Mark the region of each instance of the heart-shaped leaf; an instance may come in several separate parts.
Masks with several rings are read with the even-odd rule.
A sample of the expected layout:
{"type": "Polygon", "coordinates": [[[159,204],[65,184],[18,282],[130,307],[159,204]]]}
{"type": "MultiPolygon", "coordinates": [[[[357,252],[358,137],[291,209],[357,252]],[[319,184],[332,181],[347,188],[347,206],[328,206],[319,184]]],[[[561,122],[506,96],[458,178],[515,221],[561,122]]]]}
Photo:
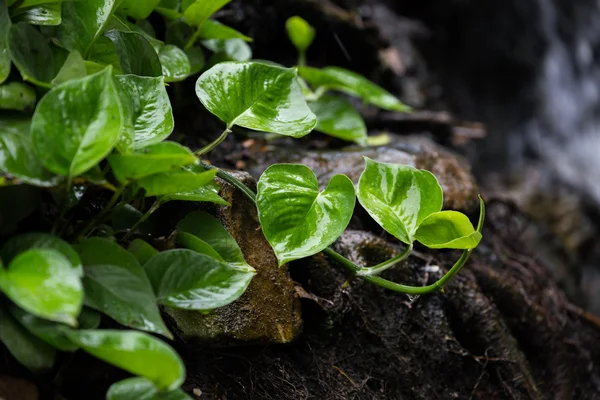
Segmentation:
{"type": "Polygon", "coordinates": [[[198,29],[198,36],[203,39],[219,39],[223,40],[232,39],[240,39],[247,42],[251,42],[252,38],[242,34],[236,30],[221,23],[211,19],[207,19],[198,29]]]}
{"type": "Polygon", "coordinates": [[[315,35],[315,31],[310,24],[302,18],[298,16],[293,16],[286,21],[286,28],[288,36],[290,40],[298,50],[299,52],[303,52],[307,50],[313,42],[315,35]]]}
{"type": "Polygon", "coordinates": [[[14,21],[23,22],[35,25],[40,25],[57,26],[62,22],[61,13],[61,2],[51,2],[53,3],[41,4],[30,7],[21,7],[16,9],[12,16],[14,21]]]}
{"type": "Polygon", "coordinates": [[[0,84],[2,84],[7,78],[10,72],[11,62],[11,57],[9,53],[8,47],[8,37],[9,31],[11,27],[11,22],[8,11],[7,7],[6,2],[0,2],[0,84]]]}
{"type": "Polygon", "coordinates": [[[362,145],[366,145],[367,135],[367,130],[364,120],[351,104],[342,98],[335,96],[322,96],[316,101],[307,103],[318,119],[318,123],[315,129],[319,131],[344,140],[357,142],[362,145]]]}
{"type": "Polygon", "coordinates": [[[158,333],[171,338],[172,336],[165,326],[158,309],[152,287],[143,269],[132,254],[109,240],[98,238],[91,238],[76,247],[84,264],[85,276],[83,282],[86,294],[85,302],[87,306],[105,313],[123,325],[142,330],[158,333]]]}
{"type": "Polygon", "coordinates": [[[135,378],[130,378],[114,383],[109,389],[106,396],[107,400],[130,400],[134,399],[139,400],[191,400],[193,399],[180,389],[176,389],[168,392],[159,392],[153,383],[144,378],[137,377],[135,378]]]}
{"type": "Polygon", "coordinates": [[[317,179],[313,172],[305,165],[283,164],[276,164],[269,167],[262,175],[258,183],[257,204],[259,218],[264,235],[273,248],[280,266],[288,262],[313,255],[321,251],[332,243],[343,233],[351,219],[355,204],[355,196],[354,187],[350,179],[343,175],[337,175],[332,178],[324,191],[320,193],[317,179]]]}
{"type": "Polygon", "coordinates": [[[51,83],[55,85],[58,85],[73,79],[77,79],[85,77],[87,74],[87,72],[84,59],[78,51],[74,50],[75,51],[70,52],[67,58],[56,76],[51,83]]]}
{"type": "Polygon", "coordinates": [[[189,201],[202,202],[206,202],[223,205],[230,205],[229,203],[219,196],[219,185],[214,181],[190,191],[174,193],[161,197],[161,203],[165,203],[174,200],[189,201]]]}
{"type": "Polygon", "coordinates": [[[78,50],[85,58],[88,54],[91,47],[103,30],[112,13],[116,0],[86,0],[84,1],[67,1],[62,3],[62,23],[58,27],[58,38],[64,47],[70,50],[78,50]]]}
{"type": "Polygon", "coordinates": [[[207,20],[211,16],[220,9],[230,2],[232,0],[197,0],[184,9],[184,21],[190,25],[199,26],[207,20]]]}
{"type": "Polygon", "coordinates": [[[158,54],[158,57],[162,66],[162,74],[166,82],[176,82],[184,80],[191,72],[191,66],[188,57],[184,51],[177,46],[168,44],[167,45],[161,44],[155,47],[158,54]]]}
{"type": "Polygon", "coordinates": [[[113,29],[103,34],[113,42],[121,69],[124,74],[131,74],[141,76],[157,77],[162,75],[162,71],[161,62],[154,48],[144,35],[136,32],[125,32],[113,29]]]}
{"type": "Polygon", "coordinates": [[[441,210],[443,199],[442,190],[435,176],[426,170],[419,170],[407,165],[382,163],[365,158],[366,166],[359,180],[357,194],[360,203],[371,216],[376,221],[388,232],[406,244],[412,244],[415,239],[416,230],[426,217],[441,210]]]}
{"type": "Polygon", "coordinates": [[[28,85],[21,82],[12,82],[0,85],[0,109],[24,111],[31,111],[34,109],[36,100],[36,92],[28,85]]]}
{"type": "Polygon", "coordinates": [[[24,252],[15,257],[10,263],[7,270],[0,270],[0,286],[7,297],[22,308],[39,317],[53,321],[65,323],[69,325],[76,325],[76,318],[81,309],[83,297],[83,290],[79,273],[62,253],[51,249],[33,249],[24,252]]]}
{"type": "Polygon", "coordinates": [[[374,105],[380,108],[392,111],[410,111],[410,108],[399,101],[396,97],[359,74],[339,67],[327,67],[323,69],[319,69],[310,67],[299,67],[299,72],[300,76],[310,83],[312,86],[341,91],[361,98],[366,102],[374,105]]]}
{"type": "Polygon", "coordinates": [[[69,332],[68,337],[87,352],[98,358],[134,374],[149,379],[159,390],[175,390],[183,383],[185,376],[185,368],[181,359],[175,350],[163,342],[145,333],[133,331],[101,330],[82,330],[69,332]]]}
{"type": "Polygon", "coordinates": [[[7,45],[12,60],[19,70],[23,79],[40,86],[49,87],[49,83],[55,75],[54,64],[54,56],[50,47],[45,37],[39,31],[29,24],[23,22],[11,26],[8,34],[7,45]]]}
{"type": "Polygon", "coordinates": [[[297,72],[294,68],[283,68],[278,66],[255,62],[226,62],[218,64],[203,74],[198,80],[196,86],[196,92],[200,100],[205,107],[227,124],[228,129],[236,125],[256,130],[275,133],[295,137],[301,137],[309,133],[315,126],[317,121],[315,116],[308,107],[296,80],[297,72]]]}
{"type": "Polygon", "coordinates": [[[111,155],[107,158],[116,179],[123,184],[137,180],[155,174],[164,172],[181,170],[181,167],[196,163],[197,159],[191,151],[185,147],[175,142],[162,142],[147,147],[141,151],[136,153],[117,155],[111,155]]]}
{"type": "Polygon", "coordinates": [[[117,86],[123,108],[125,131],[118,148],[127,149],[131,148],[140,149],[160,142],[168,137],[174,129],[174,123],[171,105],[162,77],[145,77],[132,75],[116,76],[117,86]]]}
{"type": "Polygon", "coordinates": [[[81,79],[73,80],[52,89],[40,101],[33,116],[31,129],[33,141],[38,156],[46,168],[57,174],[71,178],[83,173],[92,168],[110,152],[117,142],[122,128],[121,108],[118,95],[112,77],[112,70],[109,65],[105,70],[81,79]]]}
{"type": "Polygon", "coordinates": [[[241,296],[254,276],[254,272],[229,265],[206,255],[185,249],[176,249],[162,252],[150,259],[144,266],[158,299],[161,304],[179,308],[206,311],[227,305],[241,296]]]}
{"type": "Polygon", "coordinates": [[[150,15],[154,8],[158,6],[161,1],[159,0],[147,0],[143,1],[135,0],[123,0],[121,3],[120,8],[125,14],[139,20],[144,20],[150,15]]]}
{"type": "Polygon", "coordinates": [[[438,249],[442,248],[461,249],[473,249],[477,247],[482,237],[481,233],[476,231],[470,221],[464,214],[454,211],[442,211],[431,214],[422,221],[415,235],[416,240],[430,248],[438,249]]]}
{"type": "Polygon", "coordinates": [[[193,192],[199,188],[208,184],[213,181],[216,174],[216,170],[211,170],[200,173],[194,173],[184,170],[182,171],[169,172],[152,175],[138,180],[137,184],[146,191],[145,197],[169,195],[175,195],[179,193],[193,192]]]}
{"type": "Polygon", "coordinates": [[[134,239],[130,244],[127,251],[131,252],[141,265],[143,265],[151,258],[159,253],[156,249],[146,242],[140,239],[134,239]]]}

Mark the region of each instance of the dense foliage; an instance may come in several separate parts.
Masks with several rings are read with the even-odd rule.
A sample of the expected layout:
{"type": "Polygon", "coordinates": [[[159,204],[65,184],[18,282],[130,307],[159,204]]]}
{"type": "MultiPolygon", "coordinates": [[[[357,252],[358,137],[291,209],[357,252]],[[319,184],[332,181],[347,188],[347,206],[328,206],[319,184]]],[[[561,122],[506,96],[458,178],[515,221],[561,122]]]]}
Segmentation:
{"type": "Polygon", "coordinates": [[[458,271],[481,238],[481,222],[476,230],[464,214],[442,210],[442,191],[434,175],[408,166],[378,163],[369,159],[356,189],[347,177],[337,174],[322,192],[312,171],[303,165],[278,164],[270,167],[260,178],[257,195],[226,173],[199,161],[237,127],[300,138],[314,129],[347,140],[367,145],[367,130],[361,116],[344,97],[329,92],[341,92],[392,112],[409,109],[386,91],[353,72],[335,67],[320,69],[305,66],[305,52],[315,36],[315,30],[297,16],[287,22],[289,37],[299,51],[299,66],[290,68],[266,62],[251,61],[250,38],[212,18],[229,0],[165,1],[96,0],[82,1],[0,0],[0,110],[0,203],[0,339],[15,358],[36,373],[53,369],[57,352],[83,351],[138,376],[113,384],[107,395],[108,399],[158,398],[167,391],[173,400],[188,398],[179,388],[186,376],[183,362],[173,348],[157,337],[174,338],[159,313],[161,305],[205,312],[231,303],[242,295],[256,271],[246,262],[238,245],[216,218],[204,212],[193,212],[182,219],[161,252],[152,246],[148,217],[167,201],[194,201],[229,206],[220,196],[215,174],[239,188],[256,203],[262,228],[281,265],[325,250],[352,271],[370,281],[402,292],[437,290],[444,285],[414,289],[382,280],[375,275],[409,255],[415,240],[431,248],[464,249],[463,256],[444,281],[458,271]],[[382,266],[359,268],[327,248],[348,227],[358,193],[359,202],[383,228],[407,245],[406,252],[382,266]],[[224,124],[224,132],[211,144],[195,151],[168,140],[175,123],[165,83],[183,81],[205,70],[195,83],[199,101],[224,124]],[[89,219],[78,218],[76,208],[88,193],[98,193],[101,206],[89,219]],[[146,19],[153,11],[165,17],[166,31],[157,36],[146,19]],[[101,329],[101,313],[128,329],[101,329]]]}

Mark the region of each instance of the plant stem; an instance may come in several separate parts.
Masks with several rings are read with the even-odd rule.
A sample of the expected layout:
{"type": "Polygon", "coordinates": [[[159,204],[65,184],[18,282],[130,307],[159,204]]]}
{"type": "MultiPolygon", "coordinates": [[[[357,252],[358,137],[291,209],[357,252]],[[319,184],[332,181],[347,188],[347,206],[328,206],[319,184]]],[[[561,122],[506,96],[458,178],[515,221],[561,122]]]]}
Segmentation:
{"type": "Polygon", "coordinates": [[[374,276],[392,267],[402,261],[406,259],[411,253],[413,249],[413,244],[409,244],[403,252],[392,258],[384,262],[372,267],[361,267],[359,271],[356,272],[356,275],[360,277],[369,276],[374,276]]]}
{"type": "Polygon", "coordinates": [[[55,234],[67,211],[68,205],[68,198],[71,190],[72,184],[72,177],[69,175],[67,179],[66,186],[63,198],[61,202],[61,206],[59,216],[55,221],[51,230],[51,234],[55,234]]]}
{"type": "Polygon", "coordinates": [[[201,32],[200,27],[200,25],[195,32],[192,35],[184,47],[184,50],[189,50],[195,43],[199,37],[201,32]]]}
{"type": "Polygon", "coordinates": [[[90,220],[88,224],[83,228],[77,236],[80,237],[87,236],[93,229],[97,224],[101,222],[114,206],[124,190],[123,186],[115,191],[105,207],[104,206],[103,210],[90,220]]]}
{"type": "Polygon", "coordinates": [[[218,138],[214,141],[205,146],[199,150],[196,151],[195,154],[198,158],[206,154],[215,148],[225,140],[229,133],[231,133],[231,131],[228,126],[218,138]]]}
{"type": "Polygon", "coordinates": [[[134,233],[136,229],[150,217],[161,205],[162,204],[158,198],[146,213],[135,223],[123,238],[122,240],[125,241],[134,233]]]}
{"type": "MultiPolygon", "coordinates": [[[[345,268],[358,276],[362,279],[387,289],[402,293],[413,295],[421,295],[431,293],[439,290],[443,290],[444,285],[454,277],[466,263],[472,253],[473,249],[464,250],[461,256],[450,270],[441,278],[431,285],[418,287],[399,284],[382,278],[373,274],[366,275],[365,273],[358,275],[359,271],[372,270],[367,267],[360,267],[330,248],[325,248],[322,252],[335,260],[345,268]]],[[[256,196],[252,190],[233,176],[215,167],[202,163],[202,166],[209,169],[218,169],[217,176],[229,183],[240,190],[256,205],[256,196]]],[[[390,267],[408,256],[412,250],[412,244],[401,254],[385,262],[370,268],[376,268],[380,272],[390,267]]],[[[478,233],[482,231],[485,214],[485,204],[479,195],[480,203],[480,214],[477,229],[478,233]]]]}
{"type": "Polygon", "coordinates": [[[298,56],[298,66],[300,67],[304,67],[306,64],[306,55],[305,51],[299,51],[298,56]]]}

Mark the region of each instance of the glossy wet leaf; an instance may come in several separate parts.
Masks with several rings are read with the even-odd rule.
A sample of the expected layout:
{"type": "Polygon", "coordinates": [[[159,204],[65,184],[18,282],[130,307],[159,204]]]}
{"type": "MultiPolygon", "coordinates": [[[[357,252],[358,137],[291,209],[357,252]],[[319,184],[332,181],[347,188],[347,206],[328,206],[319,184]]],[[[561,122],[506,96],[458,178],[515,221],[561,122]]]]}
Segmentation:
{"type": "Polygon", "coordinates": [[[13,258],[5,271],[0,272],[0,286],[5,295],[22,308],[38,317],[71,325],[76,325],[76,318],[82,308],[83,290],[79,273],[65,256],[57,250],[49,249],[32,249],[24,252],[13,258]]]}
{"type": "Polygon", "coordinates": [[[126,326],[138,329],[161,334],[168,337],[172,337],[162,320],[151,285],[142,268],[134,256],[129,252],[107,239],[93,238],[85,241],[76,247],[84,265],[85,276],[83,282],[86,294],[85,304],[90,307],[106,314],[118,322],[126,326]]]}
{"type": "Polygon", "coordinates": [[[24,111],[30,111],[34,109],[36,100],[36,94],[33,88],[26,84],[21,82],[11,82],[0,85],[0,109],[24,111]]]}
{"type": "Polygon", "coordinates": [[[201,75],[196,84],[196,92],[203,105],[230,127],[236,125],[260,131],[269,132],[295,137],[300,137],[306,135],[313,129],[317,122],[315,116],[308,107],[296,80],[296,68],[287,68],[255,62],[226,62],[217,65],[201,75]]]}
{"type": "Polygon", "coordinates": [[[113,29],[103,34],[113,42],[121,69],[124,74],[131,74],[141,76],[157,77],[162,75],[162,71],[161,62],[152,45],[143,34],[135,32],[125,32],[113,29]]]}
{"type": "Polygon", "coordinates": [[[23,79],[37,85],[48,86],[55,74],[54,67],[54,57],[46,38],[34,27],[24,22],[12,25],[9,31],[7,43],[12,60],[19,70],[23,79]]]}
{"type": "Polygon", "coordinates": [[[7,349],[15,358],[18,361],[30,370],[34,372],[44,372],[50,370],[54,364],[56,352],[51,346],[45,343],[31,334],[21,325],[17,322],[3,306],[0,306],[0,340],[5,344],[7,349]]]}
{"type": "Polygon", "coordinates": [[[149,176],[138,180],[137,183],[141,188],[145,189],[147,197],[153,196],[174,195],[180,193],[190,192],[195,190],[202,186],[206,185],[213,181],[217,170],[213,170],[200,173],[194,173],[187,171],[178,171],[162,173],[149,176]]]}
{"type": "Polygon", "coordinates": [[[70,52],[68,56],[55,78],[51,82],[52,84],[57,85],[66,82],[70,80],[82,78],[86,76],[87,72],[84,59],[78,51],[74,50],[75,51],[70,52]]]}
{"type": "Polygon", "coordinates": [[[357,194],[360,203],[376,222],[388,232],[406,244],[411,244],[415,239],[415,235],[420,224],[431,214],[441,210],[443,199],[442,190],[435,176],[426,170],[419,170],[407,165],[380,163],[365,157],[366,166],[359,180],[357,194]]]}
{"type": "Polygon", "coordinates": [[[163,251],[150,259],[144,266],[158,299],[161,304],[177,308],[198,310],[203,311],[210,310],[227,305],[241,296],[247,287],[255,273],[251,271],[232,266],[206,255],[185,249],[163,251]]]}
{"type": "Polygon", "coordinates": [[[367,136],[367,130],[366,125],[362,117],[350,103],[344,99],[336,96],[330,96],[326,95],[320,97],[317,101],[309,102],[308,105],[317,117],[318,122],[315,129],[319,131],[338,138],[349,141],[353,141],[363,145],[366,144],[367,136]]]}
{"type": "Polygon", "coordinates": [[[226,40],[216,39],[208,40],[201,41],[203,45],[215,53],[211,59],[212,64],[225,61],[249,61],[252,57],[252,51],[246,42],[240,39],[228,39],[226,40]]]}
{"type": "Polygon", "coordinates": [[[217,183],[213,181],[205,185],[189,191],[184,191],[171,194],[161,197],[161,202],[164,203],[174,200],[189,201],[202,202],[206,202],[223,205],[228,205],[230,204],[218,195],[219,187],[217,183]]]}
{"type": "Polygon", "coordinates": [[[185,147],[175,142],[162,142],[149,146],[142,150],[135,153],[125,154],[119,155],[115,154],[108,157],[108,161],[111,165],[114,176],[119,182],[124,183],[135,181],[154,174],[171,171],[178,171],[184,166],[196,163],[197,159],[191,151],[185,147]]]}
{"type": "Polygon", "coordinates": [[[86,351],[98,358],[134,374],[148,379],[158,388],[162,390],[174,390],[182,384],[185,377],[185,368],[181,359],[174,349],[165,343],[145,333],[133,331],[101,330],[82,330],[69,332],[69,338],[86,351]]]}
{"type": "Polygon", "coordinates": [[[62,3],[62,23],[58,27],[58,38],[64,47],[70,50],[78,50],[85,58],[94,42],[102,32],[105,25],[109,19],[115,4],[115,0],[86,0],[84,1],[66,1],[62,3]]]}
{"type": "Polygon", "coordinates": [[[166,82],[176,82],[184,80],[191,72],[191,66],[188,57],[184,51],[175,45],[165,44],[160,44],[156,50],[162,66],[162,74],[166,82]]]}
{"type": "Polygon", "coordinates": [[[93,167],[109,153],[118,141],[122,126],[121,108],[118,95],[113,81],[111,68],[107,66],[105,70],[81,79],[73,80],[54,88],[41,99],[33,116],[31,129],[33,141],[38,156],[45,167],[58,175],[74,177],[85,172],[93,167]]]}
{"type": "Polygon", "coordinates": [[[184,21],[190,25],[199,26],[207,20],[211,16],[220,9],[230,2],[232,0],[197,0],[184,9],[184,13],[183,15],[184,21]]]}
{"type": "Polygon", "coordinates": [[[362,98],[367,103],[372,104],[380,108],[392,111],[410,111],[410,108],[403,104],[394,96],[382,88],[357,73],[338,67],[327,67],[323,69],[319,69],[310,67],[299,67],[299,74],[303,78],[315,88],[320,87],[327,89],[342,91],[348,94],[362,98]]]}
{"type": "Polygon", "coordinates": [[[476,232],[469,219],[462,213],[455,211],[442,211],[431,214],[422,221],[415,235],[416,240],[430,248],[438,249],[442,248],[461,249],[474,249],[478,244],[482,237],[481,233],[476,232]]]}
{"type": "Polygon", "coordinates": [[[108,65],[112,66],[115,75],[123,74],[115,46],[111,40],[106,36],[103,35],[98,38],[90,49],[89,53],[85,61],[86,69],[88,75],[95,73],[102,70],[108,65]]]}
{"type": "Polygon", "coordinates": [[[288,262],[318,253],[335,241],[345,230],[353,213],[355,202],[354,187],[350,179],[343,175],[337,175],[332,178],[324,191],[319,190],[317,179],[313,172],[304,165],[276,164],[268,168],[262,175],[258,183],[257,200],[258,213],[263,233],[275,252],[280,266],[288,262]]]}
{"type": "Polygon", "coordinates": [[[8,36],[11,25],[11,22],[6,4],[4,1],[0,1],[0,84],[2,84],[7,78],[10,72],[11,64],[11,57],[8,48],[8,36]]]}
{"type": "Polygon", "coordinates": [[[246,262],[242,252],[236,241],[215,217],[205,212],[194,212],[189,214],[177,224],[177,231],[188,233],[193,235],[207,244],[220,256],[216,258],[223,261],[233,266],[238,267],[244,270],[252,270],[252,267],[246,262]]]}
{"type": "Polygon", "coordinates": [[[207,19],[199,28],[199,37],[203,39],[219,39],[223,40],[232,39],[240,39],[247,42],[251,42],[253,39],[245,35],[232,28],[212,19],[207,19]]]}
{"type": "Polygon", "coordinates": [[[60,25],[62,21],[61,14],[61,2],[55,2],[51,3],[41,4],[35,6],[17,9],[13,14],[13,21],[24,22],[35,25],[44,25],[55,26],[60,25]]]}
{"type": "Polygon", "coordinates": [[[293,16],[286,21],[286,28],[289,39],[300,52],[306,51],[313,41],[315,36],[315,31],[310,24],[302,18],[298,16],[293,16]]]}
{"type": "Polygon", "coordinates": [[[130,244],[127,251],[131,252],[141,265],[144,265],[147,261],[158,253],[156,249],[146,242],[140,239],[134,239],[130,244]]]}
{"type": "Polygon", "coordinates": [[[120,9],[127,15],[139,20],[143,20],[149,16],[155,7],[159,6],[160,0],[147,0],[143,1],[137,0],[123,0],[120,5],[120,9]]]}
{"type": "Polygon", "coordinates": [[[83,275],[83,269],[81,261],[78,254],[67,242],[56,236],[45,233],[29,232],[10,238],[2,247],[0,251],[0,257],[5,264],[9,264],[13,259],[21,253],[30,249],[50,249],[58,251],[69,260],[72,268],[76,271],[79,276],[83,275]]]}
{"type": "Polygon", "coordinates": [[[184,400],[191,400],[193,399],[180,389],[176,389],[168,392],[159,392],[153,383],[144,378],[138,377],[134,378],[130,378],[114,383],[109,389],[106,396],[107,400],[184,400]]]}

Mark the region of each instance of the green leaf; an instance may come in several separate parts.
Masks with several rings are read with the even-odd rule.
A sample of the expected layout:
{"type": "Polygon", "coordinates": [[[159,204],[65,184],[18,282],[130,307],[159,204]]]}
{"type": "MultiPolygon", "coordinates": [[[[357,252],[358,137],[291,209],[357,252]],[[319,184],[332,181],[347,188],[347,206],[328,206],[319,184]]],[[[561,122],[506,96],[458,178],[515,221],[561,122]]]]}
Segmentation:
{"type": "Polygon", "coordinates": [[[12,82],[0,85],[0,109],[16,110],[23,111],[32,111],[34,108],[36,100],[36,93],[31,87],[24,83],[20,82],[12,82]]]}
{"type": "Polygon", "coordinates": [[[6,2],[0,0],[0,84],[2,84],[7,78],[10,72],[11,62],[11,57],[8,48],[8,37],[11,26],[11,22],[8,11],[7,7],[6,2]]]}
{"type": "Polygon", "coordinates": [[[113,42],[119,61],[120,67],[124,74],[131,74],[135,75],[156,77],[162,75],[161,62],[154,48],[144,35],[134,32],[125,32],[112,29],[104,34],[107,37],[113,42]]]}
{"type": "Polygon", "coordinates": [[[176,389],[168,392],[159,392],[153,383],[144,378],[138,377],[134,378],[130,378],[114,383],[109,389],[106,396],[107,400],[130,400],[134,399],[139,400],[191,400],[193,399],[180,389],[176,389]]]}
{"type": "Polygon", "coordinates": [[[213,57],[212,63],[214,64],[225,61],[249,61],[252,57],[252,51],[246,42],[240,39],[229,39],[227,40],[213,39],[211,40],[206,40],[202,41],[202,44],[209,49],[216,53],[213,57]]]}
{"type": "Polygon", "coordinates": [[[323,69],[319,69],[310,67],[299,67],[299,75],[314,87],[322,87],[326,89],[338,90],[362,99],[367,103],[372,104],[380,108],[392,111],[399,111],[403,112],[410,111],[410,108],[399,101],[396,97],[359,74],[339,67],[327,67],[323,69]]]}
{"type": "Polygon", "coordinates": [[[218,257],[212,257],[247,271],[253,271],[253,269],[245,260],[242,252],[235,240],[216,218],[205,212],[192,212],[179,222],[176,229],[181,232],[185,232],[193,235],[207,244],[220,256],[218,257]]]}
{"type": "Polygon", "coordinates": [[[365,123],[361,116],[349,102],[342,98],[335,96],[321,96],[317,101],[309,102],[308,105],[317,117],[318,122],[315,129],[319,131],[344,140],[357,142],[362,145],[366,145],[367,135],[367,131],[365,123]]]}
{"type": "Polygon", "coordinates": [[[40,101],[33,116],[31,129],[34,146],[39,157],[45,167],[56,174],[72,178],[87,171],[108,155],[117,142],[122,128],[121,105],[112,77],[112,71],[110,65],[105,70],[81,79],[72,80],[50,90],[40,101]]]}
{"type": "Polygon", "coordinates": [[[174,120],[170,101],[162,77],[144,77],[132,75],[116,76],[117,86],[123,108],[125,127],[125,132],[119,145],[120,149],[140,149],[161,142],[170,135],[174,127],[174,120]]]}
{"type": "Polygon", "coordinates": [[[180,170],[183,166],[196,163],[197,159],[191,151],[175,142],[162,142],[150,146],[143,150],[137,153],[118,155],[114,154],[107,157],[116,179],[122,183],[132,182],[151,175],[164,172],[180,170]]]}
{"type": "Polygon", "coordinates": [[[205,59],[203,51],[199,46],[194,46],[190,48],[185,50],[184,50],[190,64],[190,71],[189,75],[193,75],[198,73],[204,68],[205,64],[205,59]]]}
{"type": "Polygon", "coordinates": [[[57,85],[74,79],[78,79],[83,78],[87,76],[87,72],[84,59],[81,55],[77,50],[72,50],[69,54],[67,58],[56,76],[51,82],[52,84],[57,85]]]}
{"type": "Polygon", "coordinates": [[[198,29],[198,34],[200,38],[207,39],[219,39],[223,40],[230,39],[240,39],[244,41],[249,42],[253,41],[251,38],[243,34],[232,28],[212,19],[207,19],[198,29]]]}
{"type": "Polygon", "coordinates": [[[53,321],[65,323],[71,325],[76,325],[76,317],[81,309],[83,297],[83,290],[79,273],[65,256],[57,250],[49,249],[32,249],[21,253],[10,262],[7,270],[0,272],[0,285],[6,296],[22,308],[39,317],[53,321]]]}
{"type": "Polygon", "coordinates": [[[34,27],[24,22],[22,22],[11,26],[8,36],[8,47],[12,60],[19,70],[23,79],[40,86],[48,87],[55,73],[54,68],[54,57],[46,38],[34,27]]]}
{"type": "Polygon", "coordinates": [[[162,74],[164,77],[166,82],[176,82],[184,80],[191,72],[191,66],[187,55],[183,50],[176,46],[167,44],[158,46],[157,52],[162,66],[162,74]]]}
{"type": "Polygon", "coordinates": [[[481,233],[476,231],[468,218],[462,213],[455,211],[442,211],[431,214],[422,221],[415,235],[416,240],[430,248],[439,249],[443,248],[458,249],[473,249],[477,247],[482,237],[481,233]]]}
{"type": "Polygon", "coordinates": [[[103,35],[98,38],[90,49],[88,56],[85,63],[88,76],[102,70],[108,65],[112,65],[114,69],[114,74],[119,75],[123,73],[116,50],[115,46],[111,40],[103,35]]]}
{"type": "Polygon", "coordinates": [[[150,283],[143,269],[131,253],[107,239],[93,238],[85,241],[76,247],[84,264],[85,276],[83,282],[86,294],[85,304],[90,307],[106,314],[118,322],[129,327],[156,333],[172,338],[171,334],[162,321],[150,283]]]}
{"type": "Polygon", "coordinates": [[[303,165],[285,164],[276,164],[269,167],[262,175],[258,183],[257,202],[258,214],[264,235],[273,248],[280,266],[288,262],[313,255],[321,251],[332,243],[343,233],[351,219],[355,204],[355,195],[353,183],[345,175],[337,175],[332,178],[324,191],[320,193],[316,176],[309,168],[303,165]]]}
{"type": "Polygon", "coordinates": [[[51,369],[54,364],[56,352],[52,347],[32,335],[12,317],[4,307],[0,306],[0,339],[6,346],[8,350],[15,358],[18,361],[29,369],[34,372],[43,372],[51,369]]]}
{"type": "Polygon", "coordinates": [[[179,192],[163,196],[161,199],[161,203],[165,203],[174,200],[188,201],[203,202],[208,202],[223,205],[231,205],[219,196],[219,187],[217,183],[213,181],[205,185],[189,191],[179,192]]]}
{"type": "Polygon", "coordinates": [[[143,20],[149,16],[155,7],[159,6],[160,0],[146,0],[142,1],[138,0],[123,0],[121,3],[120,8],[125,14],[132,17],[136,19],[143,20]]]}
{"type": "Polygon", "coordinates": [[[435,176],[428,171],[416,169],[407,165],[380,163],[365,157],[366,166],[359,180],[357,194],[360,203],[376,222],[388,232],[406,244],[412,244],[419,225],[431,214],[441,210],[443,199],[442,190],[435,176]]]}
{"type": "Polygon", "coordinates": [[[151,259],[143,266],[156,293],[159,303],[178,308],[206,311],[227,305],[241,296],[247,287],[255,273],[251,271],[232,266],[206,255],[185,249],[163,251],[151,259]]]}
{"type": "Polygon", "coordinates": [[[94,42],[103,31],[105,25],[109,19],[115,4],[115,0],[87,0],[83,1],[67,1],[62,3],[62,24],[58,26],[58,38],[64,47],[70,50],[77,50],[86,58],[94,42]]]}
{"type": "Polygon", "coordinates": [[[25,251],[32,249],[51,249],[59,252],[68,259],[72,268],[76,271],[79,276],[83,276],[83,269],[81,261],[78,254],[69,244],[58,237],[50,234],[30,232],[13,237],[5,243],[0,251],[0,258],[8,265],[16,256],[25,251]]]}
{"type": "Polygon", "coordinates": [[[196,92],[200,100],[205,107],[227,124],[228,129],[236,125],[256,130],[280,134],[295,137],[302,137],[309,133],[315,126],[317,122],[315,115],[309,109],[296,80],[297,72],[294,68],[287,68],[255,62],[240,63],[236,62],[226,62],[215,66],[200,76],[196,84],[196,92]]]}
{"type": "Polygon", "coordinates": [[[204,241],[197,237],[192,234],[184,232],[178,232],[176,236],[177,243],[186,248],[194,251],[198,253],[203,254],[220,261],[225,261],[214,248],[204,241]]]}
{"type": "Polygon", "coordinates": [[[129,244],[128,251],[132,253],[141,265],[144,265],[147,261],[158,253],[156,249],[146,242],[140,239],[135,239],[129,244]]]}
{"type": "MultiPolygon", "coordinates": [[[[131,205],[126,203],[124,206],[114,211],[111,215],[112,228],[117,232],[126,232],[133,226],[143,217],[143,213],[131,205]]],[[[151,232],[151,223],[147,220],[143,222],[136,228],[135,233],[148,234],[151,232]]]]}
{"type": "Polygon", "coordinates": [[[184,21],[190,25],[199,26],[207,20],[211,16],[216,12],[229,3],[232,0],[197,0],[188,7],[184,9],[184,21]]]}
{"type": "Polygon", "coordinates": [[[98,358],[134,374],[149,379],[159,390],[175,390],[183,383],[185,376],[185,367],[180,357],[170,346],[146,333],[131,331],[101,330],[82,330],[69,332],[69,338],[86,351],[98,358]]]}
{"type": "Polygon", "coordinates": [[[300,52],[305,52],[309,48],[313,41],[315,36],[315,31],[311,25],[306,21],[302,18],[298,16],[293,16],[286,21],[286,28],[288,36],[290,40],[298,50],[300,52]]]}
{"type": "Polygon", "coordinates": [[[195,190],[212,182],[217,170],[211,170],[200,173],[194,173],[187,171],[179,171],[156,174],[138,180],[137,184],[146,191],[146,197],[154,196],[171,195],[195,191],[195,190]]]}
{"type": "Polygon", "coordinates": [[[62,21],[61,14],[61,2],[42,4],[25,8],[18,8],[13,14],[13,20],[20,22],[24,22],[35,25],[42,25],[55,26],[60,25],[62,21]]]}

